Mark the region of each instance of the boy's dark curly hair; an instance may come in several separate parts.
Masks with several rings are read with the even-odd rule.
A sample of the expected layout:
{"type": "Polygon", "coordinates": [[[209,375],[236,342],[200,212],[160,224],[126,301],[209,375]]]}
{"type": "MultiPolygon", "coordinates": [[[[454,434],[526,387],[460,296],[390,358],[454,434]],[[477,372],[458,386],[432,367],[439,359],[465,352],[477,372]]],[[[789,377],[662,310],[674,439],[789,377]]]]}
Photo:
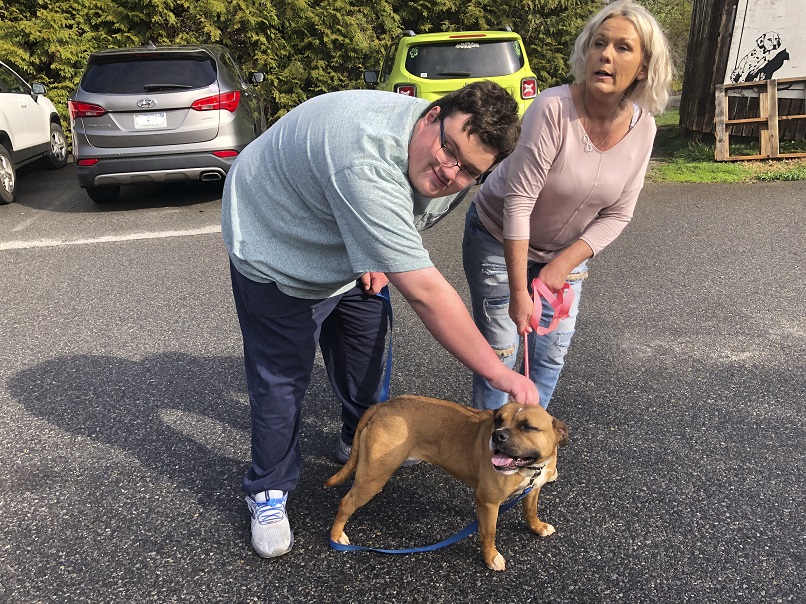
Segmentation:
{"type": "Polygon", "coordinates": [[[470,119],[466,122],[465,129],[469,135],[476,134],[483,144],[490,146],[498,151],[496,161],[500,161],[513,151],[520,135],[521,128],[517,102],[502,86],[490,81],[482,81],[469,84],[436,100],[423,112],[423,116],[434,107],[439,106],[441,119],[457,114],[470,114],[470,119]]]}

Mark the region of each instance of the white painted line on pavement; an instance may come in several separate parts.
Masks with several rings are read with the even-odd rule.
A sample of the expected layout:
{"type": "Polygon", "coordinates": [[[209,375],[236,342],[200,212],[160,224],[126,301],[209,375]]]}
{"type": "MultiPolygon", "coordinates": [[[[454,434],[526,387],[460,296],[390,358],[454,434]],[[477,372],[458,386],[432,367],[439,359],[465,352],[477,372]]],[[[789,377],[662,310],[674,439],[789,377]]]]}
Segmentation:
{"type": "Polygon", "coordinates": [[[47,247],[55,247],[71,245],[81,245],[101,243],[131,241],[135,240],[154,239],[200,235],[206,234],[221,233],[221,228],[219,224],[197,229],[165,231],[146,233],[135,233],[123,235],[112,235],[80,240],[43,240],[21,241],[0,242],[0,250],[14,250],[47,247]]]}
{"type": "Polygon", "coordinates": [[[54,210],[62,203],[61,198],[56,200],[54,200],[43,208],[34,211],[34,214],[9,230],[12,232],[16,232],[24,229],[40,219],[45,214],[54,210]]]}
{"type": "Polygon", "coordinates": [[[16,226],[9,230],[12,232],[16,232],[22,230],[26,228],[38,220],[39,216],[35,215],[20,223],[16,226]]]}

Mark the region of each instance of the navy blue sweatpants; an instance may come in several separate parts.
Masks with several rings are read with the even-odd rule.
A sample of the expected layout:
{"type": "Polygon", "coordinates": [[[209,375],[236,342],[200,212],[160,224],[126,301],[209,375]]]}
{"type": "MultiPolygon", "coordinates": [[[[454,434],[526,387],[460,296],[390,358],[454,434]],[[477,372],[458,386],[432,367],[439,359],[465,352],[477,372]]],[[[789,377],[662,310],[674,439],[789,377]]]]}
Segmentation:
{"type": "Polygon", "coordinates": [[[350,445],[358,421],[364,411],[379,400],[384,366],[385,340],[388,328],[388,313],[382,299],[364,294],[358,286],[341,295],[325,299],[301,299],[283,294],[274,283],[258,283],[243,276],[230,264],[232,288],[243,339],[246,379],[250,402],[252,463],[243,479],[242,488],[248,494],[270,489],[290,491],[296,487],[301,470],[301,456],[299,443],[302,401],[311,379],[317,344],[321,349],[328,377],[342,408],[342,439],[350,445]]]}

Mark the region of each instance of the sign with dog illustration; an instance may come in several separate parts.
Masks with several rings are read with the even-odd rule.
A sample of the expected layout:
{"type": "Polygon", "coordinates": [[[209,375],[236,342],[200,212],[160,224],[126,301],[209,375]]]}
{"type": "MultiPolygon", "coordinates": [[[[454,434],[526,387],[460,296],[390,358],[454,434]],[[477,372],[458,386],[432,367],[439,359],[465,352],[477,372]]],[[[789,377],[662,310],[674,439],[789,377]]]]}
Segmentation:
{"type": "Polygon", "coordinates": [[[798,77],[806,76],[806,2],[802,0],[738,0],[728,61],[724,80],[725,84],[798,77]]]}

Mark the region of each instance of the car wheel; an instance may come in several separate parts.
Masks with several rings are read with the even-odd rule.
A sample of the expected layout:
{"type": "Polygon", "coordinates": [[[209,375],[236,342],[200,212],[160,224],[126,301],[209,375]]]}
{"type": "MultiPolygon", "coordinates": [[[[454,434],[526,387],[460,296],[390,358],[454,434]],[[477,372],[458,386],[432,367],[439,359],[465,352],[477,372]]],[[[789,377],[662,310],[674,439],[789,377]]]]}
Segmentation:
{"type": "Polygon", "coordinates": [[[43,158],[44,163],[51,169],[59,169],[64,167],[67,163],[67,142],[62,127],[56,123],[51,123],[50,132],[50,150],[43,158]]]}
{"type": "Polygon", "coordinates": [[[14,201],[16,192],[16,173],[9,153],[4,147],[0,146],[0,204],[8,204],[14,201]]]}
{"type": "Polygon", "coordinates": [[[86,187],[85,189],[90,198],[95,202],[100,204],[112,203],[118,200],[120,190],[120,186],[104,186],[100,187],[86,187]]]}

